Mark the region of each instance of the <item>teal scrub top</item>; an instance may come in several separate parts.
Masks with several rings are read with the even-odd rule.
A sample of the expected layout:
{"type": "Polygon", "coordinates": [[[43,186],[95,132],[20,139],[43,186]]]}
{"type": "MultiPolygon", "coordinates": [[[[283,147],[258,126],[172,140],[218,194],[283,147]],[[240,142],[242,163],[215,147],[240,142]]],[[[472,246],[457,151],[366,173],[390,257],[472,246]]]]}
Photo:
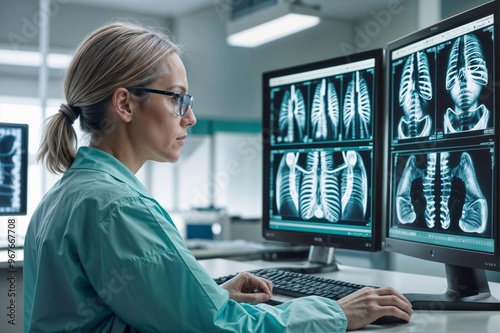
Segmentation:
{"type": "Polygon", "coordinates": [[[169,215],[152,197],[132,172],[113,156],[95,148],[81,147],[72,166],[44,197],[34,213],[27,231],[24,250],[24,332],[104,332],[115,331],[124,322],[142,332],[342,332],[346,330],[347,320],[340,306],[335,302],[325,298],[315,297],[300,298],[274,307],[266,304],[237,303],[229,298],[229,292],[219,287],[188,250],[169,215]]]}

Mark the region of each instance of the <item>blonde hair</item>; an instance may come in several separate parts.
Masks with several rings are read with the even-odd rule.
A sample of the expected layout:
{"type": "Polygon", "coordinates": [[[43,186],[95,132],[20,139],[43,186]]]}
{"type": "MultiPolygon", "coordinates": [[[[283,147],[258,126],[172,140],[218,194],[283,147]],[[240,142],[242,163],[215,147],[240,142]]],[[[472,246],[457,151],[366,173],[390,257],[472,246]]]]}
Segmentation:
{"type": "MultiPolygon", "coordinates": [[[[179,46],[175,44],[168,35],[131,23],[113,23],[102,27],[90,34],[79,47],[67,71],[64,84],[64,88],[67,104],[61,104],[59,111],[45,122],[42,140],[37,157],[38,161],[42,161],[52,173],[62,173],[70,167],[75,158],[77,146],[77,137],[72,123],[80,116],[80,128],[90,135],[92,142],[111,126],[106,114],[106,109],[115,90],[120,87],[147,86],[166,74],[166,70],[163,64],[165,57],[172,53],[180,53],[179,46]]],[[[130,91],[132,96],[142,103],[146,103],[148,95],[130,91]]]]}

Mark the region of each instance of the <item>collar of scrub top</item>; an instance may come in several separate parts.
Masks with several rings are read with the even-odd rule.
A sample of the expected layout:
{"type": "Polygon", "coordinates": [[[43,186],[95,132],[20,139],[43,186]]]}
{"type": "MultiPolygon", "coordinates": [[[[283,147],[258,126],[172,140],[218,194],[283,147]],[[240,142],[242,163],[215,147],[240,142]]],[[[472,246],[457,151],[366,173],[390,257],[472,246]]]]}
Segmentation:
{"type": "Polygon", "coordinates": [[[117,179],[129,185],[142,196],[154,199],[150,193],[133,173],[121,162],[113,156],[99,149],[91,147],[80,147],[76,155],[74,162],[68,171],[79,169],[91,169],[104,172],[117,179]]]}

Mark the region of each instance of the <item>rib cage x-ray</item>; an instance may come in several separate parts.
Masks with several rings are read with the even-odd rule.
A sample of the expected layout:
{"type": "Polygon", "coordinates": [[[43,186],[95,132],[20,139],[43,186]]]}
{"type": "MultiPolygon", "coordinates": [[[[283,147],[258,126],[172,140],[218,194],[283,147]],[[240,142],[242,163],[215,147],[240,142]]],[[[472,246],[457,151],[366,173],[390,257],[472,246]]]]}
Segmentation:
{"type": "MultiPolygon", "coordinates": [[[[459,223],[459,227],[466,232],[470,232],[483,233],[486,229],[488,217],[488,208],[486,200],[477,181],[474,165],[471,157],[468,153],[464,152],[461,156],[459,165],[455,168],[449,171],[452,177],[454,176],[464,181],[466,186],[466,197],[459,223]]],[[[443,228],[447,228],[450,222],[449,215],[443,220],[442,219],[443,228]]]]}
{"type": "Polygon", "coordinates": [[[286,153],[282,158],[279,165],[276,180],[276,203],[278,212],[283,215],[294,216],[298,216],[298,198],[300,178],[300,174],[296,168],[297,164],[298,154],[290,153],[286,153]]]}
{"type": "Polygon", "coordinates": [[[489,118],[489,111],[484,104],[479,105],[478,100],[482,89],[488,82],[488,71],[481,43],[474,34],[467,34],[456,39],[449,53],[446,75],[446,89],[450,94],[455,106],[446,110],[444,117],[444,133],[453,133],[463,131],[484,129],[487,127],[489,118]]]}
{"type": "Polygon", "coordinates": [[[328,82],[326,79],[322,79],[321,83],[316,86],[313,102],[312,103],[311,114],[312,136],[315,141],[331,139],[336,140],[338,136],[339,116],[339,103],[336,90],[334,85],[332,82],[328,82]]]}
{"type": "Polygon", "coordinates": [[[10,129],[2,128],[0,131],[0,213],[18,212],[20,210],[21,202],[21,129],[10,129]]]}
{"type": "Polygon", "coordinates": [[[283,216],[292,216],[304,219],[323,219],[334,223],[342,219],[364,219],[367,211],[368,189],[368,178],[363,160],[359,153],[354,151],[349,151],[341,153],[343,163],[335,164],[334,153],[327,151],[313,151],[305,154],[293,153],[287,153],[283,155],[280,161],[276,177],[276,205],[278,213],[283,216]]]}
{"type": "Polygon", "coordinates": [[[403,224],[410,224],[420,221],[425,221],[426,228],[433,229],[438,219],[436,212],[439,210],[439,217],[440,227],[445,230],[450,228],[451,224],[456,223],[463,232],[484,234],[488,219],[488,209],[487,202],[479,185],[471,155],[467,152],[455,153],[460,154],[459,163],[456,167],[450,167],[450,153],[444,152],[442,153],[432,153],[425,155],[412,155],[408,158],[397,187],[396,210],[398,221],[403,224]],[[463,183],[462,199],[456,195],[461,193],[455,188],[459,183],[463,183]],[[457,216],[456,221],[452,221],[451,215],[457,216]],[[420,159],[420,167],[416,164],[417,158],[420,159]],[[436,184],[436,179],[440,179],[440,184],[436,184]],[[435,202],[439,192],[439,202],[435,202]],[[421,163],[424,158],[426,163],[421,163]],[[437,163],[439,156],[439,166],[437,163]]]}
{"type": "Polygon", "coordinates": [[[366,82],[362,75],[361,75],[359,71],[352,73],[351,79],[347,87],[344,102],[343,111],[344,133],[344,137],[347,139],[365,139],[371,137],[371,119],[372,113],[369,93],[366,82]]]}
{"type": "Polygon", "coordinates": [[[285,91],[281,104],[278,121],[279,121],[279,133],[284,142],[301,142],[304,136],[306,127],[306,108],[303,95],[300,89],[296,89],[295,85],[291,85],[290,90],[285,91]]]}
{"type": "Polygon", "coordinates": [[[432,120],[430,116],[427,112],[428,102],[433,98],[431,77],[428,60],[426,53],[419,51],[408,56],[403,69],[399,90],[399,103],[404,113],[399,122],[397,131],[399,140],[400,139],[430,136],[432,127],[432,120]]]}
{"type": "Polygon", "coordinates": [[[307,153],[307,164],[305,169],[302,169],[302,178],[299,201],[300,205],[300,216],[305,219],[310,219],[314,217],[321,219],[324,218],[331,222],[337,222],[340,218],[340,188],[338,178],[336,174],[339,171],[334,169],[332,152],[319,151],[307,153]]]}
{"type": "Polygon", "coordinates": [[[352,151],[347,151],[345,155],[345,162],[347,167],[342,172],[342,180],[341,184],[342,200],[342,217],[345,219],[363,219],[366,213],[368,196],[368,180],[364,163],[359,153],[352,151]]]}

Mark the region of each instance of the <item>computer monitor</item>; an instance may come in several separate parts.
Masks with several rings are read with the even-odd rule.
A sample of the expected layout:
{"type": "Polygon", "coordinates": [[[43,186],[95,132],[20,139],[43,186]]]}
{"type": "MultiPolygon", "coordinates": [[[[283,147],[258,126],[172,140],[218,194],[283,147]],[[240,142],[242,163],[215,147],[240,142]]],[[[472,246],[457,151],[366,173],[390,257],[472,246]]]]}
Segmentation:
{"type": "Polygon", "coordinates": [[[499,81],[498,3],[492,2],[445,20],[431,27],[419,31],[388,44],[387,51],[389,78],[389,113],[391,134],[388,145],[389,176],[388,219],[385,242],[387,250],[445,264],[449,290],[443,295],[406,294],[416,309],[443,309],[500,310],[500,303],[490,295],[485,270],[500,271],[499,201],[500,197],[499,170],[499,118],[495,111],[499,105],[499,81]]]}
{"type": "Polygon", "coordinates": [[[380,147],[384,142],[380,127],[383,123],[382,112],[384,50],[378,49],[347,56],[263,73],[263,238],[295,244],[311,245],[308,264],[298,270],[309,273],[315,271],[336,270],[333,248],[340,248],[367,251],[381,251],[381,210],[374,207],[381,207],[382,178],[384,159],[380,147]]]}
{"type": "Polygon", "coordinates": [[[0,123],[0,216],[4,216],[25,215],[27,211],[27,185],[28,143],[28,125],[22,124],[4,123],[0,123]]]}

